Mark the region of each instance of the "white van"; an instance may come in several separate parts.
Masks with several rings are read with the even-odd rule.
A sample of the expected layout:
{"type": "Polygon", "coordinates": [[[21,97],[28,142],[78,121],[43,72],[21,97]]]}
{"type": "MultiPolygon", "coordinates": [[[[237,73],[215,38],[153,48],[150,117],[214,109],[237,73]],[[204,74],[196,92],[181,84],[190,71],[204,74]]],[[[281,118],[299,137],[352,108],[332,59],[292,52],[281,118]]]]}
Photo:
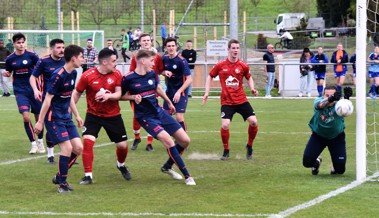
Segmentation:
{"type": "Polygon", "coordinates": [[[287,30],[296,30],[296,28],[300,26],[300,20],[303,18],[305,18],[305,14],[303,13],[284,13],[278,15],[275,21],[276,25],[276,33],[279,34],[281,29],[287,30]]]}

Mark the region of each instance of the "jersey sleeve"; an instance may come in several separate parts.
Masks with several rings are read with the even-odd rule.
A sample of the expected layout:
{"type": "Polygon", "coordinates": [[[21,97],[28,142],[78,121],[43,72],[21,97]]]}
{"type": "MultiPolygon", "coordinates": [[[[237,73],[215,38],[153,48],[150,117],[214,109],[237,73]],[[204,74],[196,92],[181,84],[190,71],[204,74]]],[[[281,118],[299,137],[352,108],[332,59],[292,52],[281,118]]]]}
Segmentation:
{"type": "Polygon", "coordinates": [[[13,70],[12,67],[11,59],[8,57],[7,59],[6,57],[5,64],[5,68],[7,72],[8,70],[11,74],[13,70]]]}
{"type": "Polygon", "coordinates": [[[58,73],[54,73],[56,74],[53,74],[53,76],[51,80],[50,86],[48,87],[47,92],[48,93],[52,95],[60,94],[59,93],[59,88],[62,84],[63,79],[61,77],[58,73]]]}
{"type": "Polygon", "coordinates": [[[249,64],[248,66],[247,64],[242,62],[242,65],[244,76],[247,80],[249,80],[251,76],[249,64]]]}
{"type": "Polygon", "coordinates": [[[155,68],[157,72],[156,73],[160,74],[164,71],[164,67],[163,62],[161,55],[157,54],[155,58],[155,68]]]}
{"type": "Polygon", "coordinates": [[[126,77],[127,76],[123,76],[121,84],[122,92],[122,96],[125,95],[128,90],[128,83],[126,77]]]}
{"type": "Polygon", "coordinates": [[[85,76],[85,74],[81,76],[76,87],[76,91],[80,92],[78,93],[83,93],[87,86],[88,85],[87,76],[85,76]]]}
{"type": "Polygon", "coordinates": [[[263,56],[263,60],[266,61],[268,61],[268,58],[267,54],[264,54],[263,56]]]}
{"type": "Polygon", "coordinates": [[[129,70],[132,71],[134,71],[136,68],[136,58],[134,54],[132,57],[132,59],[130,65],[130,66],[129,70]]]}
{"type": "Polygon", "coordinates": [[[39,58],[38,54],[37,54],[33,52],[32,53],[31,58],[33,62],[33,65],[36,66],[38,61],[39,61],[40,58],[39,58]]]}
{"type": "Polygon", "coordinates": [[[42,59],[39,59],[37,63],[35,68],[34,69],[32,73],[32,75],[38,78],[41,74],[43,69],[44,61],[43,63],[42,59]]]}
{"type": "Polygon", "coordinates": [[[116,80],[115,82],[116,86],[121,86],[122,82],[122,76],[121,72],[117,70],[115,74],[116,80]]]}
{"type": "Polygon", "coordinates": [[[209,73],[209,74],[212,78],[216,78],[214,77],[218,76],[219,71],[220,67],[220,64],[216,64],[211,70],[209,73]]]}
{"type": "Polygon", "coordinates": [[[184,58],[183,59],[182,57],[181,62],[183,69],[183,75],[188,76],[192,75],[191,74],[187,60],[184,58]]]}

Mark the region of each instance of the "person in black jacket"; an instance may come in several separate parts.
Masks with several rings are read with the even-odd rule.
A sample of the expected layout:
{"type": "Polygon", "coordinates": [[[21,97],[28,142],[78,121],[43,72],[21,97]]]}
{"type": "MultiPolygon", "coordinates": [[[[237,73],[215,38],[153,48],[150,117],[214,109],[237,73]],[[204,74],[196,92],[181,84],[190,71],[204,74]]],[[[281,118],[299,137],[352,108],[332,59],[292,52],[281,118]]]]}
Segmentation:
{"type": "Polygon", "coordinates": [[[304,47],[303,52],[300,58],[300,63],[305,63],[300,65],[300,90],[298,96],[301,97],[303,96],[303,91],[305,88],[305,84],[306,86],[306,93],[307,97],[311,97],[311,92],[312,84],[314,80],[314,73],[312,65],[307,64],[307,63],[311,63],[311,60],[313,56],[313,54],[314,53],[310,52],[309,48],[305,48],[304,47]]]}
{"type": "MultiPolygon", "coordinates": [[[[194,67],[195,67],[194,63],[196,62],[196,58],[197,54],[196,52],[192,47],[192,42],[191,40],[187,40],[186,45],[186,50],[185,48],[182,52],[182,55],[187,61],[189,65],[189,67],[191,74],[193,80],[194,78],[194,67]]],[[[188,88],[188,97],[192,97],[192,82],[191,84],[188,88]]]]}

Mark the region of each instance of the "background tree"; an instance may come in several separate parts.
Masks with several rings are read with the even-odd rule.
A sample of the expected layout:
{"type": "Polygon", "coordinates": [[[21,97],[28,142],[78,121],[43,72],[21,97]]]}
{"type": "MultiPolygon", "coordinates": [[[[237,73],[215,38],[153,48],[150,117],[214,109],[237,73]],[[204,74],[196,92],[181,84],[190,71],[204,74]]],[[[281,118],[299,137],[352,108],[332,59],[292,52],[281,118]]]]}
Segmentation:
{"type": "Polygon", "coordinates": [[[254,17],[257,17],[258,15],[258,8],[257,7],[261,1],[262,0],[250,0],[250,1],[254,7],[254,17]]]}
{"type": "Polygon", "coordinates": [[[336,27],[338,26],[345,25],[346,17],[347,19],[348,10],[350,7],[350,0],[317,0],[317,4],[318,14],[324,18],[326,27],[336,27]]]}
{"type": "Polygon", "coordinates": [[[7,0],[0,0],[0,29],[4,29],[7,21],[7,17],[13,17],[16,22],[16,18],[17,18],[22,14],[22,10],[24,6],[25,2],[24,0],[14,1],[10,2],[7,0]]]}

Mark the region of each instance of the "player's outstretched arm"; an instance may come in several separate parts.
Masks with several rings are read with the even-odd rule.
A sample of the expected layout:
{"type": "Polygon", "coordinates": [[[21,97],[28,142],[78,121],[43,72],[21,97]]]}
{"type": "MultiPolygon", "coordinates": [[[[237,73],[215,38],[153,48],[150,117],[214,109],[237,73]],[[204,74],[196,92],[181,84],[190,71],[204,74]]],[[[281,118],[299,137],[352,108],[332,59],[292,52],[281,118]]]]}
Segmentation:
{"type": "Polygon", "coordinates": [[[205,105],[207,101],[210,89],[212,78],[210,75],[208,75],[206,80],[205,87],[205,92],[203,98],[202,105],[205,105]]]}

